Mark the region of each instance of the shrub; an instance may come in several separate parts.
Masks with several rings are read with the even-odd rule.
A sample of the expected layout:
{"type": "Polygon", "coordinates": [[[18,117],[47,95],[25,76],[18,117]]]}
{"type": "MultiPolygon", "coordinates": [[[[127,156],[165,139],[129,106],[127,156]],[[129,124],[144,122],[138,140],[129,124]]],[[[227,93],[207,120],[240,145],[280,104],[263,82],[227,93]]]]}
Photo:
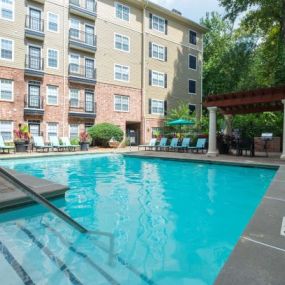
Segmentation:
{"type": "Polygon", "coordinates": [[[73,145],[79,145],[79,138],[73,138],[70,140],[70,144],[73,145]]]}
{"type": "Polygon", "coordinates": [[[123,132],[120,128],[115,125],[107,123],[101,123],[89,128],[88,131],[91,137],[97,145],[107,147],[110,140],[113,139],[119,142],[123,140],[124,133],[123,132]]]}

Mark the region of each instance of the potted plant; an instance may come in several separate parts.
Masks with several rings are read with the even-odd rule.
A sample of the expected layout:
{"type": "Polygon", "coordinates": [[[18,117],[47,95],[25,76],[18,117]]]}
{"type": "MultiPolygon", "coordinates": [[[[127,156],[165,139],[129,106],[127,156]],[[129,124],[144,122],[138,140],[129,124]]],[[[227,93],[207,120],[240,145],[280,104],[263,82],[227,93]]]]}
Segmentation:
{"type": "Polygon", "coordinates": [[[89,134],[85,131],[84,131],[80,133],[79,142],[81,151],[87,151],[89,150],[90,138],[89,134]]]}
{"type": "Polygon", "coordinates": [[[30,136],[27,125],[23,125],[23,127],[20,123],[17,130],[14,130],[14,141],[16,152],[26,152],[30,140],[30,136]]]}

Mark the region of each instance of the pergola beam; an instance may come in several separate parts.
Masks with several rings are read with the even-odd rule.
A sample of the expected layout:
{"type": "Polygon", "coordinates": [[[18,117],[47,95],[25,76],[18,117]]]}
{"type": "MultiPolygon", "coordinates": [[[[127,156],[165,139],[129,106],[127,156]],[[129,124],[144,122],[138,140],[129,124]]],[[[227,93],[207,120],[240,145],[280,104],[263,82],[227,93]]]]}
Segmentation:
{"type": "Polygon", "coordinates": [[[225,108],[221,108],[221,112],[226,115],[230,115],[246,114],[255,113],[268,112],[281,111],[283,110],[283,106],[278,104],[279,105],[274,105],[256,106],[248,106],[248,108],[237,108],[231,107],[224,109],[225,108]]]}

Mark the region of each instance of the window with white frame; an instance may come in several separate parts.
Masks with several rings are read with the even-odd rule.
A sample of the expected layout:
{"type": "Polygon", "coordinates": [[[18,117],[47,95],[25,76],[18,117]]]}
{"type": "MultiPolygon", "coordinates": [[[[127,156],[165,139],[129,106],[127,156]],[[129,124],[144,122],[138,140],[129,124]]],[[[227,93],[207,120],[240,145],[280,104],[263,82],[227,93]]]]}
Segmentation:
{"type": "Polygon", "coordinates": [[[116,3],[115,5],[116,13],[116,17],[119,19],[129,22],[130,14],[130,8],[127,6],[120,3],[116,3]]]}
{"type": "Polygon", "coordinates": [[[163,60],[164,62],[165,58],[165,47],[154,43],[152,43],[152,58],[158,59],[159,60],[163,60]]]}
{"type": "Polygon", "coordinates": [[[58,86],[56,86],[48,85],[47,88],[47,104],[50,105],[58,105],[58,86]]]}
{"type": "Polygon", "coordinates": [[[118,34],[115,34],[115,48],[122,51],[129,52],[130,50],[130,41],[129,37],[118,34]]]}
{"type": "Polygon", "coordinates": [[[51,68],[57,69],[58,67],[58,50],[52,49],[48,49],[48,67],[51,68]]]}
{"type": "Polygon", "coordinates": [[[151,80],[152,86],[160,87],[164,88],[165,86],[165,75],[166,74],[162,73],[156,71],[152,71],[151,76],[151,80]]]}
{"type": "Polygon", "coordinates": [[[80,21],[76,19],[72,19],[71,17],[70,22],[70,36],[73,38],[79,38],[80,36],[80,21]]]}
{"type": "Polygon", "coordinates": [[[119,95],[115,95],[114,98],[114,105],[115,111],[122,112],[129,112],[129,96],[119,95]]]}
{"type": "Polygon", "coordinates": [[[12,40],[8,39],[0,38],[0,47],[1,49],[0,58],[6,60],[13,60],[13,56],[14,42],[12,40]]]}
{"type": "Polygon", "coordinates": [[[69,129],[69,135],[70,139],[78,138],[79,136],[79,125],[77,124],[70,124],[69,129]]]}
{"type": "Polygon", "coordinates": [[[58,123],[50,122],[52,123],[47,123],[47,137],[49,138],[51,136],[58,136],[58,123]]]}
{"type": "Polygon", "coordinates": [[[160,115],[164,115],[164,101],[160,100],[156,100],[152,99],[151,102],[151,113],[154,114],[160,115]]]}
{"type": "Polygon", "coordinates": [[[13,21],[14,19],[14,0],[0,0],[0,19],[8,20],[13,21]]]}
{"type": "Polygon", "coordinates": [[[189,57],[189,68],[195,70],[197,70],[197,57],[193,55],[190,54],[189,57]]]}
{"type": "Polygon", "coordinates": [[[12,80],[6,79],[0,79],[0,100],[11,101],[13,101],[14,85],[12,80]]]}
{"type": "Polygon", "coordinates": [[[0,134],[3,138],[4,141],[12,141],[13,139],[13,121],[0,120],[0,134]]]}
{"type": "Polygon", "coordinates": [[[71,88],[69,92],[70,100],[70,107],[74,107],[75,108],[79,107],[79,98],[80,90],[78,89],[72,88],[72,90],[71,88]]]}
{"type": "Polygon", "coordinates": [[[152,15],[152,29],[155,30],[159,31],[160,32],[165,33],[165,19],[160,17],[156,15],[152,15]]]}
{"type": "Polygon", "coordinates": [[[115,75],[114,73],[115,80],[122,81],[129,81],[129,67],[127,66],[120,65],[116,64],[114,70],[115,75]]]}
{"type": "Polygon", "coordinates": [[[48,15],[48,30],[54,32],[58,32],[59,30],[59,16],[56,14],[49,12],[48,15]]]}
{"type": "Polygon", "coordinates": [[[189,30],[189,43],[194,44],[192,45],[197,45],[197,33],[195,31],[191,30],[189,30]]]}
{"type": "Polygon", "coordinates": [[[197,95],[196,94],[196,80],[194,80],[190,79],[189,82],[189,94],[197,95]]]}
{"type": "Polygon", "coordinates": [[[70,54],[69,57],[69,68],[71,73],[79,73],[80,56],[77,54],[70,54]]]}

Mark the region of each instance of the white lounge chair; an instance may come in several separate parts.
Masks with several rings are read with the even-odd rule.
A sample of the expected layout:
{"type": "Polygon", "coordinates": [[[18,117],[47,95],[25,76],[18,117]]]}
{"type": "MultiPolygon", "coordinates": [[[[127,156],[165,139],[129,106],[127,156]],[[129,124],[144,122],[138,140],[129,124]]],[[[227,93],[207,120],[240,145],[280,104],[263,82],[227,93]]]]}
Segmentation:
{"type": "Polygon", "coordinates": [[[48,153],[51,148],[52,150],[52,146],[45,144],[42,136],[33,136],[34,148],[35,146],[36,151],[40,150],[44,152],[46,150],[48,153]]]}
{"type": "Polygon", "coordinates": [[[49,140],[53,149],[56,149],[58,151],[62,151],[66,150],[66,146],[60,144],[59,141],[58,137],[56,136],[51,136],[50,135],[49,140]]]}
{"type": "Polygon", "coordinates": [[[156,138],[152,138],[149,143],[150,144],[140,145],[139,144],[138,149],[143,148],[145,148],[146,151],[148,147],[148,149],[155,147],[157,140],[156,138]]]}
{"type": "Polygon", "coordinates": [[[77,148],[81,146],[79,145],[72,145],[69,138],[67,137],[62,137],[61,139],[63,146],[64,146],[70,151],[75,151],[76,149],[77,148]]]}
{"type": "Polygon", "coordinates": [[[4,140],[2,136],[0,134],[0,150],[4,153],[6,150],[9,154],[11,149],[12,150],[15,152],[15,147],[13,146],[6,146],[4,140]]]}

